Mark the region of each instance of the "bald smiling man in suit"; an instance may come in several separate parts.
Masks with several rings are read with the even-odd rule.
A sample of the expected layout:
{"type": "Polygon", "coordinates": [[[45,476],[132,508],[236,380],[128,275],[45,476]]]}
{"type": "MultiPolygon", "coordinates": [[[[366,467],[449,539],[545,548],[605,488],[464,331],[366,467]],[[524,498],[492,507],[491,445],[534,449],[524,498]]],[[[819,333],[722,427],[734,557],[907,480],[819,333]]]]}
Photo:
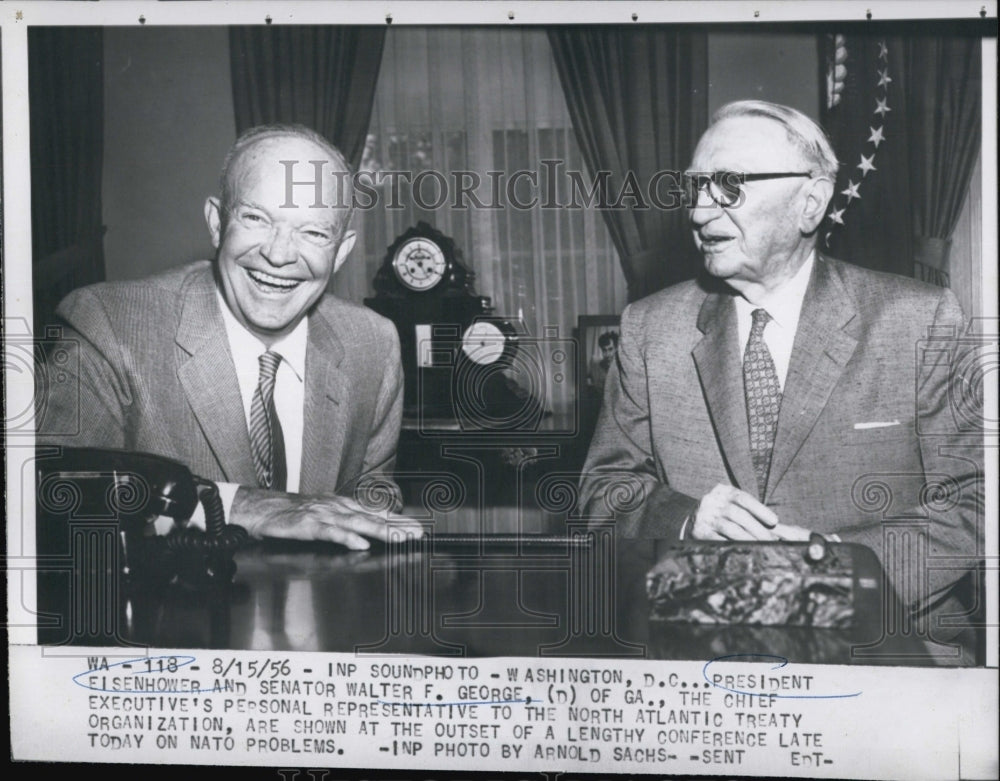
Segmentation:
{"type": "MultiPolygon", "coordinates": [[[[356,500],[360,495],[390,496],[398,510],[398,491],[390,480],[402,415],[403,383],[397,334],[392,323],[366,308],[326,294],[328,282],[352,249],[356,237],[349,228],[350,179],[343,155],[319,134],[300,126],[266,126],[245,132],[230,150],[223,167],[220,196],[205,201],[205,216],[216,254],[215,260],[191,263],[144,280],[99,284],[72,292],[57,308],[69,342],[77,346],[80,371],[76,380],[53,385],[38,414],[38,443],[144,451],[178,460],[200,477],[217,481],[230,509],[228,518],[256,536],[327,540],[359,550],[370,546],[366,538],[388,539],[385,514],[356,500]],[[316,202],[317,188],[300,186],[289,209],[287,162],[298,164],[294,185],[322,162],[322,201],[316,202]]],[[[420,525],[403,520],[394,528],[420,535],[420,525]]]]}
{"type": "Polygon", "coordinates": [[[964,435],[953,418],[949,398],[957,381],[940,361],[924,361],[919,346],[932,335],[953,337],[937,346],[957,348],[966,328],[958,303],[949,290],[866,270],[817,253],[816,235],[832,195],[838,164],[823,130],[800,112],[776,104],[745,100],[720,108],[697,146],[687,177],[692,232],[704,260],[705,279],[682,283],[630,305],[623,313],[618,358],[608,377],[602,411],[581,480],[581,505],[594,521],[612,519],[624,535],[684,540],[806,540],[812,532],[871,547],[886,567],[892,583],[913,609],[962,613],[955,584],[976,565],[983,503],[982,455],[976,432],[964,435]],[[914,543],[902,561],[888,556],[886,524],[906,518],[926,533],[926,547],[914,543]],[[624,484],[645,500],[626,507],[617,502],[624,484]],[[885,501],[875,501],[878,487],[885,486],[885,501]]]}

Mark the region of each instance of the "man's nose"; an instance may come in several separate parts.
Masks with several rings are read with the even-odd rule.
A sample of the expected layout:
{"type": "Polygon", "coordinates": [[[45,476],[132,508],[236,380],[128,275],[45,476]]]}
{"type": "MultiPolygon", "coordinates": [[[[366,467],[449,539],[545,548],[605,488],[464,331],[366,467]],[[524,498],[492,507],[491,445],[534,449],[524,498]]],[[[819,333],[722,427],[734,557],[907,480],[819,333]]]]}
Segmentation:
{"type": "Polygon", "coordinates": [[[695,227],[703,226],[720,215],[723,210],[715,200],[709,193],[707,187],[703,187],[696,190],[695,201],[692,206],[688,208],[688,218],[695,227]]]}
{"type": "Polygon", "coordinates": [[[297,258],[297,251],[294,233],[291,229],[285,226],[277,225],[272,227],[269,237],[260,247],[260,253],[271,265],[278,266],[286,265],[295,262],[297,258]]]}

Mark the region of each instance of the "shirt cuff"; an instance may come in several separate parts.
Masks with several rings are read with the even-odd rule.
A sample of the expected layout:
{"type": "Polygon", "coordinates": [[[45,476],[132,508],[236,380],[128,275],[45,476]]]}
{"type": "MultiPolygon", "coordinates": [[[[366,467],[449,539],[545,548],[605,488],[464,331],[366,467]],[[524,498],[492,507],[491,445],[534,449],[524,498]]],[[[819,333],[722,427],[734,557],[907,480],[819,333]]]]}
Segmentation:
{"type": "MultiPolygon", "coordinates": [[[[229,520],[233,503],[237,492],[240,487],[239,484],[221,482],[216,484],[218,489],[220,498],[222,502],[226,519],[229,520]]],[[[204,531],[206,527],[204,509],[200,501],[196,507],[187,525],[204,531]]],[[[154,524],[157,535],[167,535],[174,526],[174,519],[167,516],[158,516],[154,524]]]]}
{"type": "Polygon", "coordinates": [[[684,540],[686,535],[686,531],[691,518],[690,514],[685,518],[680,531],[679,536],[679,540],[684,540]]]}

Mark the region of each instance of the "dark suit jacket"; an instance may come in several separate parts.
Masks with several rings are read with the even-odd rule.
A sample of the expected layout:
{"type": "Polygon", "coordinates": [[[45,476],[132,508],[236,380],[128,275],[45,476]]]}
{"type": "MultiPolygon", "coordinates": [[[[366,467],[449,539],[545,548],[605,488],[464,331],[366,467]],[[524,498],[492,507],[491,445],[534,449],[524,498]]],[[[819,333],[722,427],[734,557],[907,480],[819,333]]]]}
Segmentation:
{"type": "MultiPolygon", "coordinates": [[[[70,374],[69,380],[51,384],[38,415],[39,443],[127,449],[154,453],[179,460],[201,477],[252,486],[257,484],[243,405],[219,307],[211,263],[202,260],[141,281],[104,283],[73,291],[56,311],[69,327],[65,342],[71,346],[70,359],[59,366],[70,374]]],[[[392,470],[402,414],[403,385],[397,333],[392,323],[366,308],[325,295],[309,315],[305,378],[304,436],[300,485],[301,493],[350,493],[361,476],[387,474],[392,470]]]]}
{"type": "MultiPolygon", "coordinates": [[[[977,554],[977,531],[983,510],[982,430],[964,431],[953,405],[959,381],[951,376],[965,332],[961,308],[948,290],[818,257],[806,292],[783,393],[769,479],[763,499],[786,522],[870,546],[886,565],[888,548],[910,535],[910,575],[927,570],[929,587],[909,588],[896,567],[888,574],[898,590],[925,605],[930,593],[944,590],[970,568],[977,554]]],[[[756,496],[758,491],[751,460],[735,310],[730,293],[692,280],[630,305],[623,314],[617,364],[609,374],[603,407],[581,480],[581,505],[592,520],[614,519],[625,535],[677,538],[683,521],[715,483],[732,484],[756,496]]]]}

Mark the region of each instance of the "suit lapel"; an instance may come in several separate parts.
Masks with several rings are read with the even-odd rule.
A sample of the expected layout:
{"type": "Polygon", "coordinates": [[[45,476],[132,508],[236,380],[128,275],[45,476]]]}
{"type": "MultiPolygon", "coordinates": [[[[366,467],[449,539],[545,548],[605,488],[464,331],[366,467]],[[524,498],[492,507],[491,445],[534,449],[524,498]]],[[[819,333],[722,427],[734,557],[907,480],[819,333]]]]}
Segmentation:
{"type": "Polygon", "coordinates": [[[304,493],[330,492],[330,475],[338,475],[346,430],[344,423],[346,416],[338,409],[349,402],[349,390],[345,374],[338,368],[344,356],[343,344],[334,327],[318,310],[309,317],[309,336],[306,357],[303,446],[300,485],[300,491],[304,493]]]}
{"type": "Polygon", "coordinates": [[[249,438],[238,382],[217,300],[215,284],[210,267],[193,276],[183,296],[184,305],[175,342],[190,355],[178,366],[178,377],[189,404],[227,480],[247,485],[256,485],[257,480],[251,454],[249,438]]]}
{"type": "Polygon", "coordinates": [[[817,255],[812,277],[804,298],[783,393],[768,482],[768,493],[772,492],[788,468],[818,419],[841,375],[857,346],[857,339],[845,331],[845,327],[856,315],[856,310],[840,279],[833,271],[829,262],[817,255]]]}
{"type": "Polygon", "coordinates": [[[710,293],[706,298],[699,313],[698,327],[705,335],[695,346],[692,352],[697,368],[703,392],[723,455],[736,485],[751,494],[757,494],[756,480],[749,449],[748,427],[735,310],[730,296],[722,293],[710,293]]]}

